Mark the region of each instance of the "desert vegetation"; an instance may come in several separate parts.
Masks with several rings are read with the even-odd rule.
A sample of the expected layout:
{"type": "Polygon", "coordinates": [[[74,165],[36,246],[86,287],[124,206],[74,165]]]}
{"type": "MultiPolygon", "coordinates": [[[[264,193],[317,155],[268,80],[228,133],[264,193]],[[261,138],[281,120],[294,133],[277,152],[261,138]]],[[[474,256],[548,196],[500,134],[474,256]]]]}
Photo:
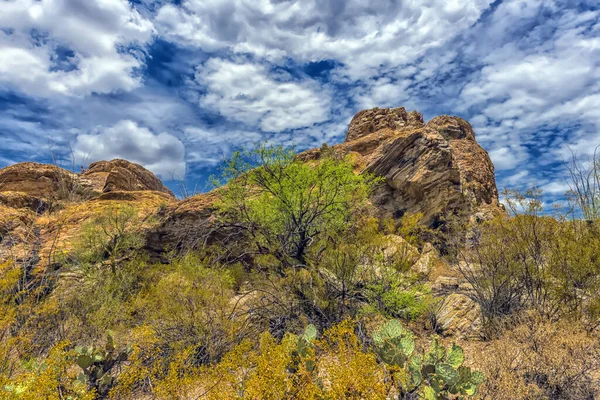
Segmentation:
{"type": "MultiPolygon", "coordinates": [[[[157,203],[144,212],[133,203],[96,206],[67,240],[53,240],[56,230],[45,233],[53,245],[42,256],[24,257],[24,249],[35,245],[41,234],[32,220],[23,218],[21,236],[3,234],[0,270],[0,398],[13,399],[393,399],[593,399],[600,395],[600,223],[594,210],[599,187],[582,184],[581,179],[596,179],[597,174],[585,172],[586,165],[574,164],[572,208],[559,216],[544,211],[536,189],[525,193],[506,193],[506,213],[476,224],[449,213],[444,224],[433,227],[420,224],[423,214],[407,214],[396,220],[380,218],[368,198],[384,179],[370,173],[356,174],[356,159],[325,149],[318,159],[306,161],[279,147],[260,146],[253,150],[235,153],[215,178],[216,198],[210,222],[193,231],[193,237],[157,254],[147,247],[148,231],[166,214],[167,203],[157,203]],[[449,292],[440,288],[435,277],[445,274],[458,282],[451,292],[469,300],[479,325],[467,335],[449,335],[440,322],[449,292]]],[[[63,224],[71,215],[56,207],[48,215],[63,224]]]]}

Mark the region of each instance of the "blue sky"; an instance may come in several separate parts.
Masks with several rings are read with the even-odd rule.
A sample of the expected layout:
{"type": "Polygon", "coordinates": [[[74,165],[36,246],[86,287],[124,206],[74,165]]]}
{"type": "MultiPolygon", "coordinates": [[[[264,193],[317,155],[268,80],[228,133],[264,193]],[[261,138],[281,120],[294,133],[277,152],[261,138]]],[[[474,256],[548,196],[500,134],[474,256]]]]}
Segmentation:
{"type": "Polygon", "coordinates": [[[171,0],[0,0],[0,167],[20,161],[52,161],[52,154],[68,166],[71,155],[77,165],[119,157],[141,163],[167,181],[184,178],[189,186],[205,190],[206,177],[235,149],[265,140],[284,145],[295,144],[299,150],[342,141],[353,113],[365,108],[402,106],[422,112],[426,120],[441,114],[458,115],[470,121],[482,146],[489,151],[496,168],[499,187],[519,188],[535,184],[545,191],[550,202],[567,190],[562,162],[573,150],[587,158],[600,143],[600,9],[597,0],[582,1],[482,0],[425,0],[421,1],[345,0],[171,0]]]}

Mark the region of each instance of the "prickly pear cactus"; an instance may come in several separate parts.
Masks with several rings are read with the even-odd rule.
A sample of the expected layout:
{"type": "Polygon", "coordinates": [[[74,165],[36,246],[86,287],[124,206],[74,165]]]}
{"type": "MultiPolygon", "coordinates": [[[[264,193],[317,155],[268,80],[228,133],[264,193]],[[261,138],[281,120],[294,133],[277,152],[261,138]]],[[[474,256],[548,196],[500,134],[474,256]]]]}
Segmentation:
{"type": "Polygon", "coordinates": [[[372,336],[376,352],[379,356],[386,364],[395,365],[400,367],[404,367],[406,362],[413,353],[415,348],[414,335],[408,330],[402,327],[401,323],[397,320],[390,320],[374,332],[372,336]]]}
{"type": "Polygon", "coordinates": [[[304,333],[297,337],[296,347],[292,353],[292,362],[288,368],[291,373],[295,373],[299,368],[300,364],[303,363],[307,371],[312,371],[316,368],[315,361],[310,357],[315,344],[313,343],[317,336],[317,328],[311,324],[306,327],[304,333]]]}
{"type": "Polygon", "coordinates": [[[130,347],[117,352],[115,347],[113,335],[109,332],[107,335],[107,341],[104,347],[89,346],[91,347],[78,346],[74,349],[77,355],[76,360],[77,364],[82,370],[77,379],[88,386],[88,388],[96,390],[98,394],[102,395],[107,393],[114,383],[114,379],[111,373],[113,368],[122,362],[126,361],[131,351],[130,347]]]}
{"type": "Polygon", "coordinates": [[[448,350],[440,343],[437,337],[432,340],[429,351],[422,355],[414,354],[415,348],[413,334],[402,327],[399,321],[391,320],[378,329],[373,335],[376,352],[386,364],[402,368],[398,376],[402,377],[399,388],[404,394],[418,393],[421,399],[430,400],[451,399],[455,398],[464,399],[475,395],[480,384],[485,380],[482,372],[474,371],[463,365],[465,359],[463,349],[454,343],[448,350]]]}

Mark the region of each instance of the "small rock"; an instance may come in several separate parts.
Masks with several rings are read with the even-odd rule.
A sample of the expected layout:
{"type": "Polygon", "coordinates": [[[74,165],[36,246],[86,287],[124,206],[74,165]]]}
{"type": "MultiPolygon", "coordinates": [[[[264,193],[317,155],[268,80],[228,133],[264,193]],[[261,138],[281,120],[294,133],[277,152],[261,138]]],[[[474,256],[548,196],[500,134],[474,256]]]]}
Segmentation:
{"type": "Polygon", "coordinates": [[[436,315],[437,328],[442,331],[445,336],[453,336],[459,338],[467,338],[477,335],[481,327],[481,314],[479,306],[467,296],[459,293],[452,293],[444,299],[436,315]]]}

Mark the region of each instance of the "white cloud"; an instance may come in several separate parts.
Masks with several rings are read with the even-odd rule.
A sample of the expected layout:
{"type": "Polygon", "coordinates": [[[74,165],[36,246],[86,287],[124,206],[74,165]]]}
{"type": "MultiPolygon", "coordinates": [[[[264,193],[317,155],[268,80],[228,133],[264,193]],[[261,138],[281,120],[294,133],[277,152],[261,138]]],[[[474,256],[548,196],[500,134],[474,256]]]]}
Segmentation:
{"type": "Polygon", "coordinates": [[[530,179],[529,171],[525,170],[521,170],[504,179],[504,183],[509,186],[512,187],[519,186],[523,186],[524,183],[526,183],[527,179],[530,179]]]}
{"type": "Polygon", "coordinates": [[[75,160],[87,163],[100,160],[110,160],[116,158],[122,158],[142,165],[159,176],[163,179],[180,178],[185,176],[186,169],[184,144],[176,137],[167,133],[154,134],[148,128],[142,127],[132,121],[124,120],[111,127],[100,127],[90,134],[82,134],[77,136],[76,142],[73,147],[75,160]]]}
{"type": "Polygon", "coordinates": [[[546,164],[560,162],[565,154],[565,146],[557,146],[555,138],[577,126],[583,126],[577,134],[566,138],[566,144],[579,148],[600,144],[597,134],[600,125],[600,11],[585,11],[562,9],[553,1],[512,0],[503,2],[497,9],[487,24],[478,28],[472,35],[475,44],[468,51],[469,57],[481,57],[483,66],[464,87],[459,98],[458,109],[466,113],[470,110],[479,113],[472,121],[480,140],[489,150],[497,169],[514,168],[531,159],[527,151],[515,151],[526,145],[538,149],[541,154],[533,162],[546,164]],[[543,22],[536,21],[540,14],[545,16],[543,22]]]}
{"type": "Polygon", "coordinates": [[[0,2],[0,81],[0,85],[29,95],[46,97],[56,94],[83,96],[93,93],[108,93],[119,90],[132,90],[140,85],[140,78],[135,76],[135,69],[143,65],[140,56],[120,49],[133,45],[144,45],[152,39],[153,24],[143,17],[125,0],[19,0],[0,2]]]}
{"type": "Polygon", "coordinates": [[[571,188],[566,180],[561,181],[553,181],[543,185],[540,188],[544,194],[555,195],[564,195],[571,188]]]}
{"type": "Polygon", "coordinates": [[[188,127],[184,129],[183,141],[193,149],[187,153],[187,159],[188,163],[209,166],[218,164],[231,155],[232,151],[237,148],[244,147],[248,147],[260,142],[262,137],[259,133],[251,131],[234,130],[221,128],[212,128],[188,127]]]}
{"type": "Polygon", "coordinates": [[[344,73],[356,80],[376,75],[386,66],[396,66],[413,62],[430,48],[442,45],[462,30],[472,25],[490,4],[491,0],[431,0],[424,2],[383,2],[376,0],[315,0],[301,1],[239,0],[186,0],[180,8],[170,4],[160,8],[155,21],[161,35],[184,44],[193,45],[207,51],[230,50],[236,53],[247,53],[277,63],[289,57],[302,62],[334,59],[345,64],[344,73]]]}
{"type": "Polygon", "coordinates": [[[276,132],[310,126],[329,119],[330,100],[327,91],[320,87],[312,80],[296,81],[281,75],[277,81],[264,65],[252,63],[237,62],[216,58],[212,58],[196,70],[196,81],[206,88],[207,92],[200,100],[201,105],[212,109],[227,117],[252,126],[259,126],[263,131],[276,132]]]}
{"type": "Polygon", "coordinates": [[[514,168],[522,162],[526,160],[528,156],[526,149],[519,146],[505,146],[492,149],[489,153],[491,159],[497,171],[504,170],[509,170],[514,168]]]}

